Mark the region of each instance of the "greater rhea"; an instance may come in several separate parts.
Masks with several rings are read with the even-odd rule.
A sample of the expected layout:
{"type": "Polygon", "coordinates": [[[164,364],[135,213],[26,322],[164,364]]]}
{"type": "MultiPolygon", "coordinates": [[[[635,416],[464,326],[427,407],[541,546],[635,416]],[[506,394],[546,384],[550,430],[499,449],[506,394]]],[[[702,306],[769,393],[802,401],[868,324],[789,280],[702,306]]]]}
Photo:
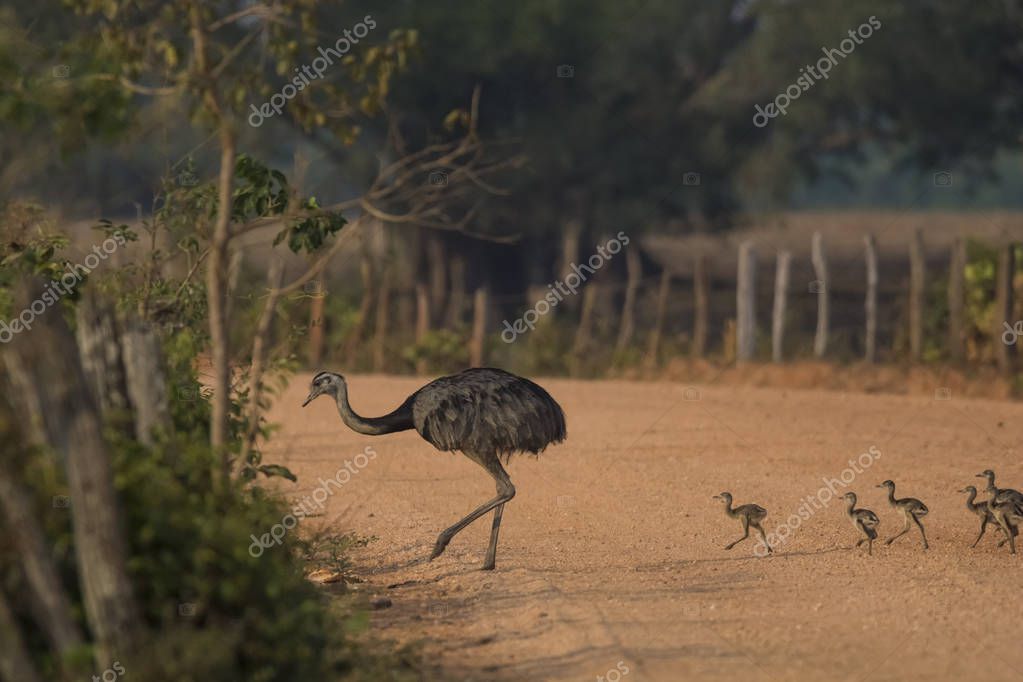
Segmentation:
{"type": "Polygon", "coordinates": [[[1023,494],[1016,490],[1007,488],[1002,490],[995,485],[996,475],[992,469],[987,469],[975,476],[986,479],[987,483],[985,490],[992,498],[995,503],[1003,503],[1007,501],[1011,501],[1019,504],[1023,504],[1023,494]]]}
{"type": "Polygon", "coordinates": [[[895,498],[895,483],[891,480],[887,480],[876,486],[880,488],[886,488],[888,492],[888,501],[891,506],[901,512],[904,518],[904,529],[886,540],[884,544],[889,545],[895,540],[909,531],[911,523],[915,524],[921,533],[924,550],[929,549],[924,528],[920,520],[929,511],[926,505],[918,499],[912,498],[895,498]]]}
{"type": "Polygon", "coordinates": [[[494,509],[490,541],[482,569],[491,570],[495,567],[498,538],[504,505],[514,497],[515,489],[502,463],[516,453],[538,454],[551,444],[561,442],[566,436],[565,418],[561,407],[542,387],[527,379],[494,368],[473,368],[457,374],[436,379],[409,396],[397,409],[381,417],[365,418],[358,415],[349,404],[346,379],[340,374],[321,371],[313,377],[310,392],[303,406],[323,394],[333,396],[342,420],[350,428],[360,434],[379,435],[414,429],[428,442],[440,451],[459,451],[485,469],[496,481],[497,495],[439,534],[430,559],[440,556],[454,536],[478,518],[494,509]]]}
{"type": "Polygon", "coordinates": [[[879,519],[873,511],[863,508],[857,509],[855,506],[857,502],[857,495],[853,492],[848,492],[843,496],[847,503],[846,513],[853,525],[864,536],[857,541],[856,547],[861,546],[863,542],[868,542],[868,555],[872,555],[872,542],[876,539],[878,534],[877,529],[879,525],[879,519]]]}
{"type": "MultiPolygon", "coordinates": [[[[985,533],[988,524],[993,523],[1000,525],[988,506],[988,499],[980,502],[975,502],[978,492],[975,486],[969,485],[957,492],[967,493],[966,506],[969,511],[979,517],[981,521],[980,531],[975,541],[971,544],[971,548],[976,546],[982,538],[985,533]]],[[[1012,525],[1011,530],[1013,537],[1018,533],[1018,529],[1012,525]]],[[[1006,539],[1002,538],[998,543],[999,548],[1006,543],[1006,539]]]]}
{"type": "Polygon", "coordinates": [[[745,504],[738,507],[732,507],[733,496],[728,492],[723,492],[712,497],[723,501],[725,513],[731,518],[739,519],[742,523],[744,534],[741,538],[725,546],[724,550],[730,550],[737,544],[749,537],[749,529],[752,525],[759,533],[768,553],[774,552],[767,541],[766,534],[761,524],[767,514],[767,510],[756,504],[745,504]]]}

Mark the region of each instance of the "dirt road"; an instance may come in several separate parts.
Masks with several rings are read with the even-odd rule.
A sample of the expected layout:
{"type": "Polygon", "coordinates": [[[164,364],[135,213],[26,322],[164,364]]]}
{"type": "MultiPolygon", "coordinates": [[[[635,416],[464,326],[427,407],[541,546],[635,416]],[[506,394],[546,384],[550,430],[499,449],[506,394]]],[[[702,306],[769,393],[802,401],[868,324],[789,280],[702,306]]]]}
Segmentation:
{"type": "MultiPolygon", "coordinates": [[[[953,679],[1018,680],[1023,678],[1023,542],[1017,557],[996,546],[997,533],[991,532],[972,550],[979,524],[956,489],[984,482],[973,475],[993,467],[1001,485],[1023,488],[1023,405],[1004,402],[727,387],[688,387],[679,384],[540,380],[568,414],[568,441],[539,456],[514,459],[509,470],[519,494],[506,508],[495,572],[479,572],[491,527],[488,515],[457,536],[441,558],[425,563],[437,533],[494,493],[492,481],[479,467],[460,455],[437,452],[414,432],[371,438],[347,430],[328,397],[300,409],[310,377],[298,376],[270,418],[285,425],[265,457],[289,465],[300,477],[294,495],[306,493],[369,445],[378,453],[327,501],[325,522],[380,538],[355,555],[368,590],[391,597],[393,607],[373,613],[375,634],[402,642],[418,641],[450,678],[468,680],[936,680],[953,679]],[[903,527],[876,484],[889,477],[898,483],[897,495],[919,497],[931,508],[925,524],[932,549],[925,552],[915,529],[888,547],[875,543],[874,556],[850,549],[857,538],[840,500],[820,493],[826,477],[840,496],[843,470],[861,503],[880,515],[882,539],[903,527]],[[753,539],[723,551],[742,531],[711,496],[724,490],[768,508],[768,531],[788,521],[794,530],[770,558],[755,558],[753,539]]],[[[362,415],[378,415],[391,409],[423,382],[408,378],[349,376],[353,405],[362,415]]]]}

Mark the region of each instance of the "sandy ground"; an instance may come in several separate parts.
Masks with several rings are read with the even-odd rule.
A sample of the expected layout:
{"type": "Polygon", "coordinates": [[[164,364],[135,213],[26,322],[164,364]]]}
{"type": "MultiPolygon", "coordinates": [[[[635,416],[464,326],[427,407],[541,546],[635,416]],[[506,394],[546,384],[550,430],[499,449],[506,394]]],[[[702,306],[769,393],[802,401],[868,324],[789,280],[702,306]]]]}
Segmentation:
{"type": "MultiPolygon", "coordinates": [[[[495,572],[479,571],[489,534],[489,515],[455,537],[444,556],[425,563],[437,533],[494,493],[493,483],[481,468],[462,456],[435,451],[413,431],[374,438],[354,434],[342,424],[329,397],[300,409],[310,377],[298,376],[270,417],[284,425],[265,458],[289,465],[299,476],[293,495],[309,494],[319,477],[330,477],[369,445],[378,454],[328,499],[324,522],[379,538],[355,554],[364,589],[393,599],[393,607],[373,612],[373,634],[400,642],[419,642],[444,675],[457,680],[950,680],[954,679],[1017,680],[1023,677],[1023,552],[1012,557],[991,532],[971,551],[979,524],[956,489],[984,482],[973,475],[991,466],[1002,485],[1023,488],[1023,406],[1009,402],[738,387],[652,383],[540,380],[568,414],[568,440],[539,456],[513,459],[509,470],[519,494],[506,508],[495,572]],[[798,518],[806,497],[821,498],[822,478],[838,477],[874,445],[881,456],[864,456],[849,486],[881,517],[882,539],[903,525],[875,485],[888,477],[896,480],[899,495],[922,498],[931,510],[925,522],[932,547],[926,553],[915,530],[888,547],[876,544],[873,557],[851,547],[857,538],[837,498],[798,518]],[[738,503],[756,502],[770,511],[765,526],[771,531],[795,513],[794,532],[770,558],[755,558],[752,538],[728,552],[722,548],[742,531],[710,496],[732,490],[738,503]]],[[[357,376],[348,378],[354,408],[367,416],[387,412],[423,382],[409,378],[357,376]]]]}

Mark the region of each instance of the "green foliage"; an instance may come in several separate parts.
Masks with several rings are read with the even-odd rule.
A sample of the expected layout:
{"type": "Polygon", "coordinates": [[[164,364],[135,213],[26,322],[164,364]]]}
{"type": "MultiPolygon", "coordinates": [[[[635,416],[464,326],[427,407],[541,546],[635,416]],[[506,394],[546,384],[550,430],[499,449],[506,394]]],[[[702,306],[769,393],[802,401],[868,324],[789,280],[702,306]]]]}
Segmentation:
{"type": "Polygon", "coordinates": [[[403,350],[401,357],[414,366],[423,361],[431,372],[446,373],[460,370],[465,367],[468,361],[468,353],[466,339],[462,335],[446,329],[429,331],[420,342],[414,343],[403,350]]]}

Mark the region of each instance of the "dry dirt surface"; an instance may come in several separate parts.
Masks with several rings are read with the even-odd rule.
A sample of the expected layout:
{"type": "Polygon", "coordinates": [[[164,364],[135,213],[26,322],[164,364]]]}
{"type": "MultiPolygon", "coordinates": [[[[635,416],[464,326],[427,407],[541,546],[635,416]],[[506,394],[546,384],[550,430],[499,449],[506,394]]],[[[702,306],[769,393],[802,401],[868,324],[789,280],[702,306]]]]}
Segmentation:
{"type": "MultiPolygon", "coordinates": [[[[989,466],[999,473],[999,485],[1023,488],[1023,405],[962,398],[942,392],[928,398],[708,385],[539,379],[566,411],[569,439],[539,456],[514,458],[509,469],[518,496],[506,506],[495,572],[480,571],[491,527],[489,514],[458,535],[438,560],[425,562],[438,532],[495,494],[493,482],[480,467],[459,454],[437,452],[413,431],[378,437],[361,436],[344,427],[329,397],[300,409],[311,377],[302,374],[292,384],[270,418],[284,425],[265,458],[292,467],[300,481],[287,492],[300,499],[370,445],[377,454],[329,496],[321,523],[379,538],[354,554],[365,591],[392,599],[392,607],[373,612],[373,634],[402,643],[417,642],[444,680],[898,680],[1023,680],[1023,552],[1012,557],[992,530],[971,550],[980,525],[956,490],[983,481],[974,475],[989,466]],[[889,477],[897,483],[897,495],[921,498],[931,510],[924,521],[931,547],[925,552],[915,529],[889,546],[875,542],[873,557],[853,547],[857,537],[840,500],[822,492],[823,479],[843,477],[831,486],[840,494],[852,489],[881,519],[881,540],[900,530],[903,523],[876,485],[889,477]],[[739,504],[754,502],[768,509],[767,530],[789,523],[794,530],[769,558],[756,558],[752,538],[725,552],[724,545],[741,536],[740,522],[727,518],[712,496],[727,489],[739,504]]],[[[383,415],[424,382],[413,378],[349,376],[353,407],[363,415],[383,415]]]]}

